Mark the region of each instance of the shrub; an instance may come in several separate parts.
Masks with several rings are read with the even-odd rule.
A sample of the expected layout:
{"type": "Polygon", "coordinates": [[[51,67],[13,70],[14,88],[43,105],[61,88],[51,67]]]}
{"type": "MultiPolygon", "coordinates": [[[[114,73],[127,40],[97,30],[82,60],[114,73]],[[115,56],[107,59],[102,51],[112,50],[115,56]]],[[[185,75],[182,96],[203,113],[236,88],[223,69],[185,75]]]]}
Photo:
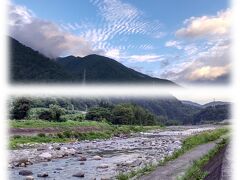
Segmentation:
{"type": "Polygon", "coordinates": [[[62,115],[60,118],[61,121],[65,121],[64,122],[69,120],[74,121],[79,121],[80,122],[84,120],[84,115],[79,113],[75,114],[70,114],[62,115]]]}
{"type": "Polygon", "coordinates": [[[29,99],[25,98],[21,98],[17,99],[17,100],[13,102],[13,107],[11,113],[11,118],[14,119],[22,119],[26,118],[29,110],[30,110],[31,106],[31,101],[29,99]]]}
{"type": "Polygon", "coordinates": [[[41,137],[46,137],[46,134],[42,133],[39,133],[38,136],[41,137]]]}
{"type": "Polygon", "coordinates": [[[57,121],[60,122],[61,121],[60,116],[65,114],[65,109],[64,109],[59,106],[55,104],[56,105],[52,104],[49,106],[49,110],[51,114],[52,118],[53,121],[57,121]]]}
{"type": "Polygon", "coordinates": [[[44,110],[40,113],[38,118],[41,119],[50,121],[53,117],[52,118],[52,113],[47,109],[45,110],[44,110]]]}

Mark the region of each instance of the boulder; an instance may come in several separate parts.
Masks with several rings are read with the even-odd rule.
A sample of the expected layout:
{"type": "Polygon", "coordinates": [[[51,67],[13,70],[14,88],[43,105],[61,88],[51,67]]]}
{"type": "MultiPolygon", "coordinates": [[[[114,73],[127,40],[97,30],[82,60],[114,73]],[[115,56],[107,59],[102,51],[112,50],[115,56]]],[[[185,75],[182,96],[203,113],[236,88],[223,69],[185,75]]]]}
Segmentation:
{"type": "Polygon", "coordinates": [[[27,170],[21,170],[20,172],[19,170],[19,175],[26,176],[32,175],[33,173],[31,171],[27,170]]]}
{"type": "Polygon", "coordinates": [[[77,173],[71,176],[75,177],[84,177],[84,173],[81,171],[77,173]]]}
{"type": "Polygon", "coordinates": [[[80,156],[78,160],[79,161],[86,161],[88,159],[86,157],[80,156]]]}
{"type": "Polygon", "coordinates": [[[50,153],[46,152],[41,154],[38,156],[42,159],[51,160],[52,159],[52,155],[50,153]]]}
{"type": "Polygon", "coordinates": [[[97,155],[93,157],[93,160],[101,160],[103,158],[97,155]]]}
{"type": "Polygon", "coordinates": [[[32,176],[26,176],[25,180],[34,180],[34,177],[32,176]]]}
{"type": "Polygon", "coordinates": [[[37,174],[37,177],[48,177],[48,173],[46,172],[41,173],[37,174]]]}
{"type": "Polygon", "coordinates": [[[96,167],[99,168],[104,169],[109,167],[108,164],[101,164],[98,166],[96,167]]]}

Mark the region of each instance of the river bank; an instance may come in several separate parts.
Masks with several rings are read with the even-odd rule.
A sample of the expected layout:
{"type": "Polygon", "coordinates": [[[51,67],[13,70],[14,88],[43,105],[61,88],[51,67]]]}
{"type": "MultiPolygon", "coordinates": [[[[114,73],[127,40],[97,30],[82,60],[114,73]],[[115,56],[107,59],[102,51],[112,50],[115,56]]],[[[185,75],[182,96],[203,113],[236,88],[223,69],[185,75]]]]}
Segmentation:
{"type": "Polygon", "coordinates": [[[84,141],[67,143],[44,143],[33,145],[29,148],[28,146],[23,146],[21,149],[9,151],[9,173],[10,179],[23,179],[27,178],[18,173],[25,171],[29,173],[26,173],[34,178],[43,175],[47,175],[48,179],[70,179],[75,178],[74,175],[79,176],[84,176],[83,179],[115,179],[119,173],[124,173],[136,170],[145,166],[148,164],[156,164],[166,157],[171,155],[176,151],[181,148],[183,140],[187,137],[206,131],[210,131],[219,128],[214,126],[187,126],[183,127],[169,127],[162,130],[153,130],[146,132],[134,133],[129,136],[115,137],[105,140],[84,141]]]}

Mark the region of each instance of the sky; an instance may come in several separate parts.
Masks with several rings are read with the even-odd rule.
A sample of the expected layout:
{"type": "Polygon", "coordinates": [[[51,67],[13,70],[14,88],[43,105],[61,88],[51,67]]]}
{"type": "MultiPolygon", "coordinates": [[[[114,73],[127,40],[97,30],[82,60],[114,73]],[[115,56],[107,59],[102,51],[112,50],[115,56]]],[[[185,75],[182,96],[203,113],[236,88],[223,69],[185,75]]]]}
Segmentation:
{"type": "Polygon", "coordinates": [[[9,34],[24,44],[31,47],[36,50],[51,58],[73,55],[82,57],[91,54],[97,54],[106,56],[112,58],[129,67],[146,74],[152,76],[171,80],[180,84],[203,84],[229,83],[230,69],[231,63],[229,54],[230,48],[230,22],[232,13],[227,0],[195,0],[168,0],[164,1],[154,0],[72,0],[50,0],[52,1],[44,0],[39,1],[31,0],[12,0],[9,4],[9,34]]]}

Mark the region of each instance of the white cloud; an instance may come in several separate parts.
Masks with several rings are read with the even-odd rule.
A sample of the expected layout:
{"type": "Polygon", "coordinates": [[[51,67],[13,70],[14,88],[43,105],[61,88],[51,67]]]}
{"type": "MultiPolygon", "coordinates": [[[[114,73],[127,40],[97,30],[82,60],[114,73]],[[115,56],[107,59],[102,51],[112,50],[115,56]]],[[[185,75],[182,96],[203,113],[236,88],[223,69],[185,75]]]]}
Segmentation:
{"type": "Polygon", "coordinates": [[[112,49],[108,51],[105,53],[105,56],[118,60],[120,57],[120,50],[118,49],[112,49]]]}
{"type": "Polygon", "coordinates": [[[213,66],[215,67],[208,66],[204,66],[200,68],[192,71],[189,75],[188,79],[191,81],[195,81],[200,79],[203,80],[213,80],[221,76],[228,74],[229,70],[229,66],[213,66]]]}
{"type": "Polygon", "coordinates": [[[173,67],[169,69],[162,74],[163,77],[180,82],[188,82],[192,83],[197,82],[222,82],[220,83],[226,82],[230,79],[228,79],[230,73],[231,67],[230,69],[231,64],[230,57],[230,50],[231,44],[227,38],[223,39],[214,40],[210,43],[207,43],[210,47],[201,51],[197,49],[197,53],[194,53],[194,55],[190,54],[187,61],[181,62],[177,64],[173,65],[173,67]]]}
{"type": "Polygon", "coordinates": [[[181,48],[182,50],[182,46],[180,45],[181,43],[177,41],[171,40],[169,42],[168,40],[165,44],[166,47],[174,47],[180,50],[181,48]]]}
{"type": "Polygon", "coordinates": [[[91,46],[91,44],[82,37],[74,35],[70,33],[62,31],[58,25],[52,22],[43,20],[36,17],[32,14],[30,10],[22,6],[10,4],[9,7],[9,35],[16,39],[22,43],[40,52],[46,56],[53,58],[55,58],[59,56],[72,54],[78,56],[84,56],[93,53],[100,52],[102,51],[95,51],[91,46]]]}
{"type": "Polygon", "coordinates": [[[165,57],[161,55],[149,54],[145,55],[136,55],[128,56],[127,58],[132,61],[143,62],[154,62],[161,61],[165,59],[165,57]]]}
{"type": "Polygon", "coordinates": [[[218,12],[216,16],[212,16],[192,17],[184,21],[184,25],[186,26],[176,31],[176,35],[180,37],[184,37],[193,38],[197,37],[214,36],[219,36],[228,35],[230,31],[231,21],[231,10],[227,9],[228,10],[218,12]]]}

